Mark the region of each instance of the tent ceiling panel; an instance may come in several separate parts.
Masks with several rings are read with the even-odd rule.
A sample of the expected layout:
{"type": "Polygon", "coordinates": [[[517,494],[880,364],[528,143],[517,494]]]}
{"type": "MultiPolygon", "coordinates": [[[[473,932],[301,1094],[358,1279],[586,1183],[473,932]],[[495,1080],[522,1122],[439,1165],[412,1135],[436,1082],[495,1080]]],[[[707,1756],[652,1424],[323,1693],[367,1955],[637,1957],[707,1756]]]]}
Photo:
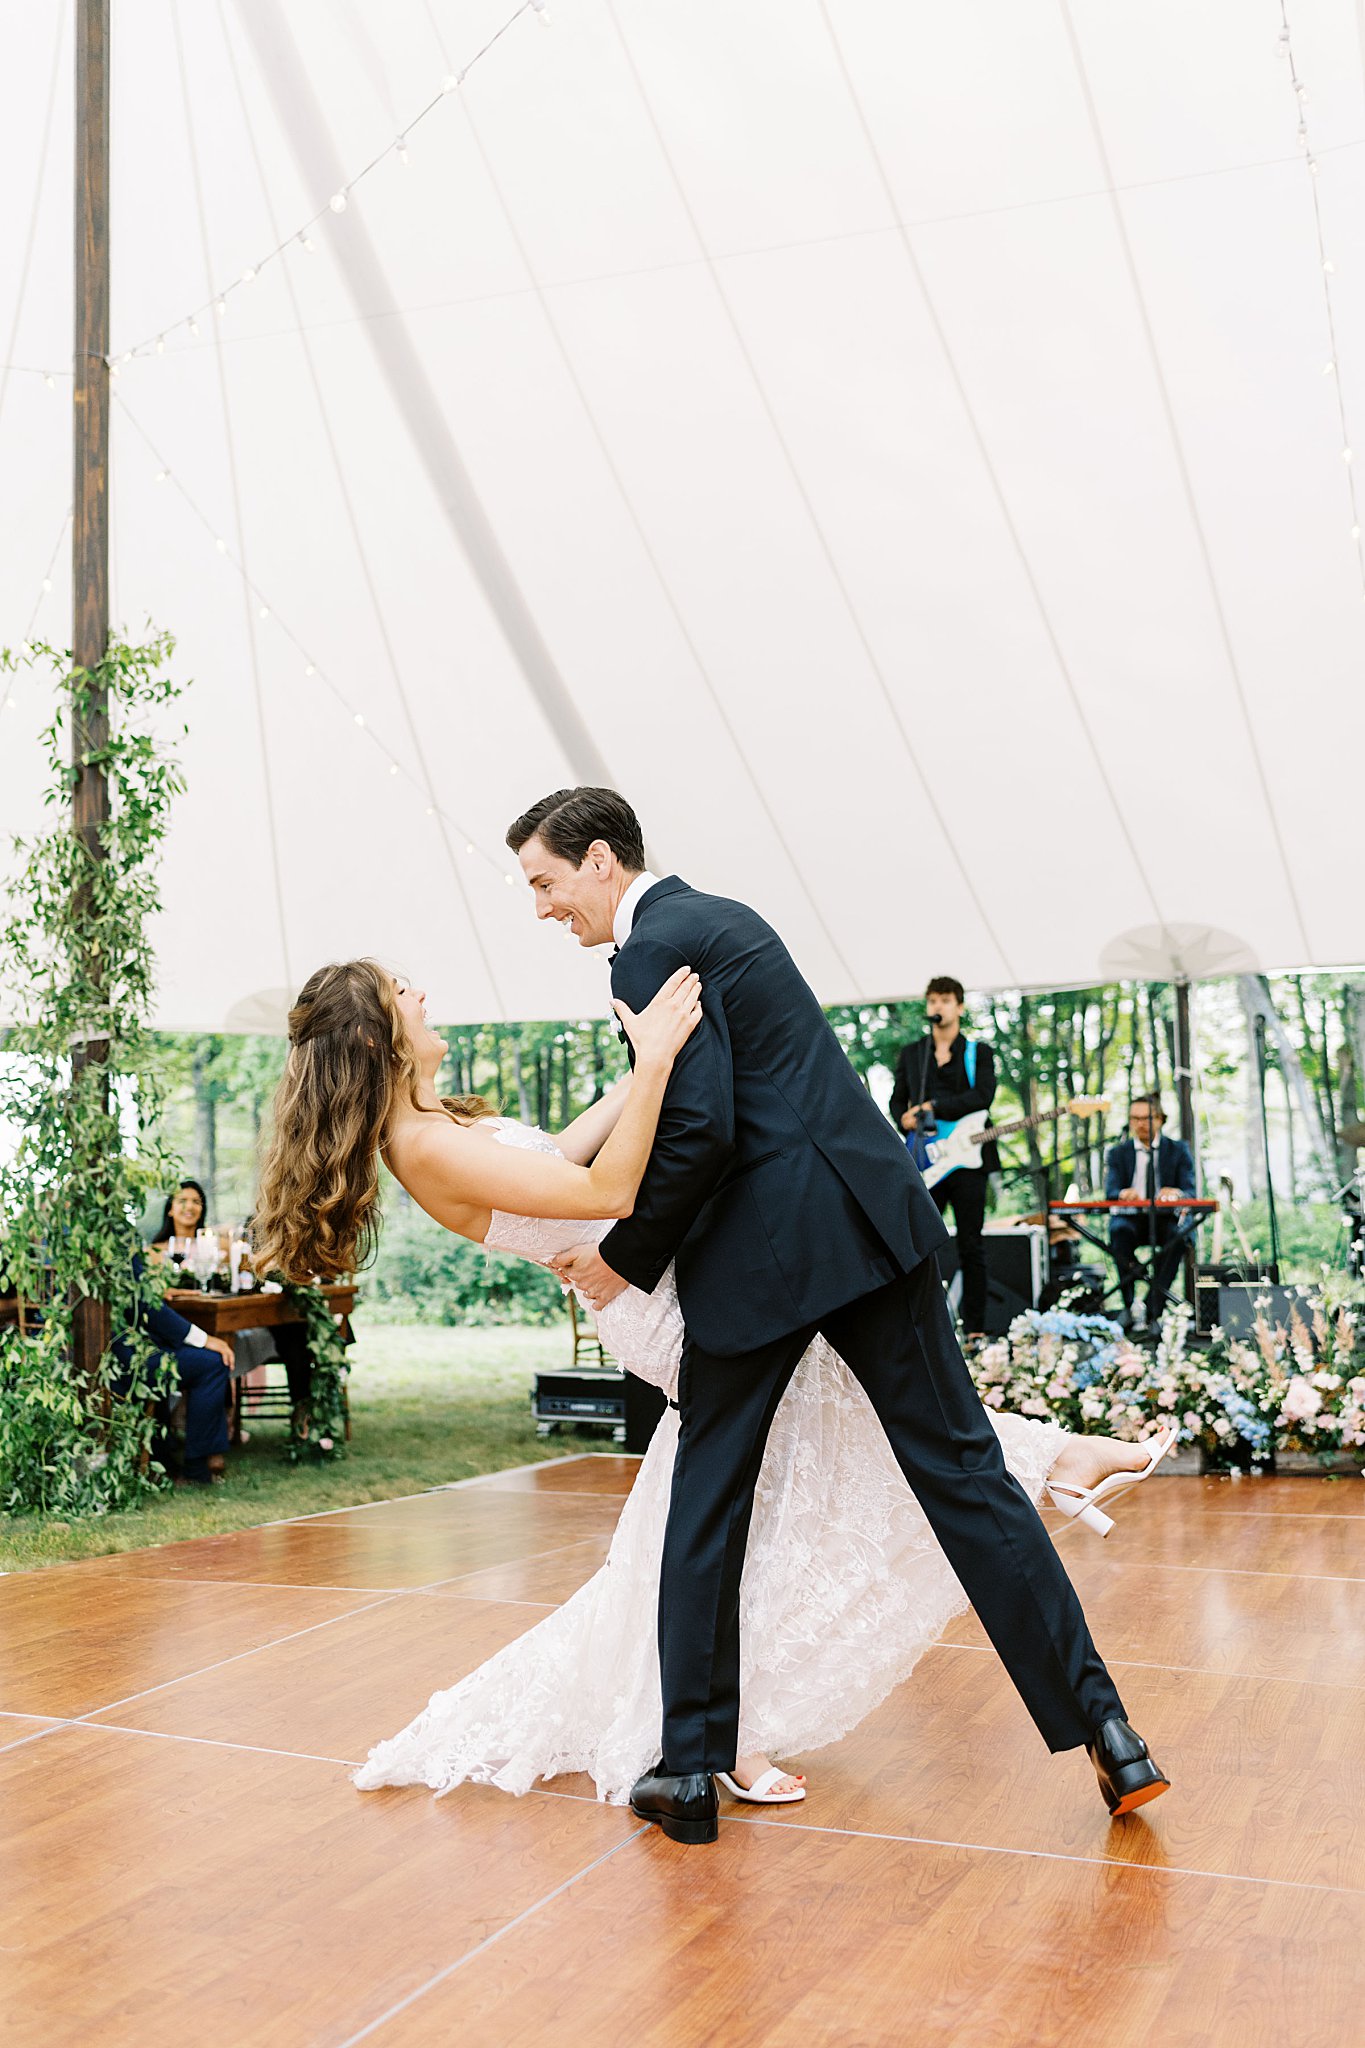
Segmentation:
{"type": "MultiPolygon", "coordinates": [[[[1192,961],[1343,962],[1365,954],[1355,895],[1355,773],[1365,740],[1365,605],[1338,401],[1365,417],[1365,94],[1355,12],[1342,0],[1291,20],[1311,131],[1341,378],[1333,378],[1314,206],[1276,21],[1229,1],[1116,10],[1099,0],[975,0],[950,10],[902,0],[558,1],[549,33],[518,19],[470,74],[332,213],[325,205],[505,22],[511,1],[150,3],[115,10],[114,323],[118,349],[167,333],[115,385],[113,594],[118,617],[174,629],[191,727],[158,933],[167,1025],[264,1024],[321,957],[371,950],[415,975],[450,1021],[601,1010],[603,964],[537,924],[501,837],[512,814],[560,782],[606,773],[637,800],[658,863],[758,904],[783,931],[826,1000],[903,995],[944,969],[975,985],[1075,983],[1166,949],[1192,961]],[[237,280],[320,207],[324,216],[246,287],[237,280]],[[228,286],[227,311],[182,319],[228,286]]],[[[69,369],[71,113],[64,5],[37,0],[0,29],[4,76],[22,81],[0,133],[0,338],[0,642],[66,632],[65,559],[40,590],[69,498],[69,407],[40,375],[69,369]]],[[[0,814],[10,830],[39,823],[41,686],[21,676],[0,719],[0,814]]]]}

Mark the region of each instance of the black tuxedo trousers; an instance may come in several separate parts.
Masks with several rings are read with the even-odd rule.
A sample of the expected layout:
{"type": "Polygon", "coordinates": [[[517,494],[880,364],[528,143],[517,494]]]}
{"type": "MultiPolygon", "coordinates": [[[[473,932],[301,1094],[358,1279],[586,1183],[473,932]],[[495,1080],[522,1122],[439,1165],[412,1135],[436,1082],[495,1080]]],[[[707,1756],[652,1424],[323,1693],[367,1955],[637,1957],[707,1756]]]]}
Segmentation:
{"type": "Polygon", "coordinates": [[[662,1566],[659,1625],[663,1702],[663,1758],[667,1771],[683,1774],[732,1768],[736,1760],[740,1702],[740,1587],[754,1494],[770,1425],[801,1356],[818,1328],[860,1382],[949,1562],[1049,1748],[1058,1751],[1085,1744],[1101,1722],[1124,1711],[1051,1540],[1026,1493],[1010,1474],[960,1351],[932,1257],[804,1329],[737,1356],[711,1354],[689,1339],[684,1345],[679,1382],[680,1433],[662,1566]]]}

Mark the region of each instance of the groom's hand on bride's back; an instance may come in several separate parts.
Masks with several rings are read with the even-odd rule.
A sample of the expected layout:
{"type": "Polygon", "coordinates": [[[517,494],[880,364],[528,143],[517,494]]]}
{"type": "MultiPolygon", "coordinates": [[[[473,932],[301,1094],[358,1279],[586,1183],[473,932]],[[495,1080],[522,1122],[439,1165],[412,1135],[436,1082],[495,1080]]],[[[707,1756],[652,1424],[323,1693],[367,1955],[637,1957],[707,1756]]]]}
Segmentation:
{"type": "Polygon", "coordinates": [[[594,1310],[600,1310],[625,1290],[629,1283],[608,1265],[595,1245],[585,1244],[568,1250],[551,1260],[552,1268],[565,1284],[574,1286],[594,1310]]]}

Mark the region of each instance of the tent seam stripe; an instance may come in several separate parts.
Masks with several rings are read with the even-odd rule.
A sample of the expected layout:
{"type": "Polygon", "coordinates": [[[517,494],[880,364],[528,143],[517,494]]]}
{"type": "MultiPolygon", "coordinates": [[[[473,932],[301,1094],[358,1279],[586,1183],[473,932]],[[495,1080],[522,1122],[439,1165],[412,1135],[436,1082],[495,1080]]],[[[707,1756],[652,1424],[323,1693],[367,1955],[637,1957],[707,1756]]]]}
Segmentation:
{"type": "Polygon", "coordinates": [[[467,100],[463,111],[492,189],[523,262],[535,296],[608,471],[688,653],[787,861],[841,969],[856,987],[858,978],[818,905],[732,723],[654,549],[586,391],[516,224],[467,100]]]}
{"type": "Polygon", "coordinates": [[[611,21],[663,161],[703,258],[717,297],[768,423],[868,666],[922,789],[926,809],[932,814],[986,934],[997,953],[1011,984],[1016,979],[1013,965],[971,877],[929,777],[925,773],[856,606],[756,364],[669,149],[622,26],[614,0],[605,0],[606,12],[611,21]]]}
{"type": "MultiPolygon", "coordinates": [[[[398,664],[367,552],[359,528],[350,487],[346,479],[317,372],[312,347],[299,318],[299,305],[292,274],[286,264],[282,269],[299,340],[303,352],[342,501],[373,610],[374,617],[429,802],[434,809],[436,825],[475,946],[484,965],[495,1004],[505,1016],[506,1003],[450,839],[447,822],[432,780],[427,753],[421,742],[398,664]]],[[[222,0],[217,0],[217,15],[271,230],[278,235],[275,213],[265,179],[255,132],[224,15],[222,0]]]]}
{"type": "Polygon", "coordinates": [[[819,0],[820,9],[846,88],[893,218],[893,223],[951,377],[1007,533],[1024,576],[1066,692],[1157,922],[1166,930],[1166,922],[1154,886],[1116,792],[1065,655],[1038,578],[1016,522],[960,367],[911,239],[909,224],[903,219],[885,164],[825,1],[819,0]]]}
{"type": "Polygon", "coordinates": [[[1186,453],[1128,231],[1122,204],[1114,186],[1111,166],[1081,46],[1067,0],[1057,0],[1072,54],[1096,151],[1106,180],[1108,201],[1167,426],[1173,454],[1209,590],[1210,599],[1271,831],[1307,960],[1315,958],[1252,719],[1203,521],[1199,509],[1186,453]]]}
{"type": "MultiPolygon", "coordinates": [[[[246,546],[229,391],[221,348],[215,345],[214,357],[224,422],[225,441],[238,549],[243,566],[243,603],[256,712],[257,730],[285,984],[293,988],[273,783],[270,768],[257,635],[245,576],[246,546]]],[[[171,0],[171,17],[205,273],[211,280],[212,268],[198,150],[193,125],[178,0],[171,0]]]]}

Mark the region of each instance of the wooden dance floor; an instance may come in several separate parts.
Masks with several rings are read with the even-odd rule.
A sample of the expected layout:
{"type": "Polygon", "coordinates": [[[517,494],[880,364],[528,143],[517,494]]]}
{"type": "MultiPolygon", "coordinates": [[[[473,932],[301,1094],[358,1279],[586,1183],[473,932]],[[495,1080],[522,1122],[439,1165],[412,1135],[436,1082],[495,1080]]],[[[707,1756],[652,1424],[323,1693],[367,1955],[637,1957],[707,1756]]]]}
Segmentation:
{"type": "Polygon", "coordinates": [[[635,1463],[590,1455],[388,1503],[0,1581],[0,2043],[49,2048],[183,2048],[183,2043],[472,2048],[533,2044],[1031,2044],[1349,2044],[1365,2037],[1365,1488],[1357,1481],[1156,1479],[1125,1505],[1108,1544],[1068,1531],[1068,1560],[1132,1715],[1176,1783],[1173,1794],[1123,1823],[1109,1824],[1083,1755],[1049,1760],[970,1616],[862,1730],[806,1763],[814,1789],[803,1808],[725,1809],[718,1846],[680,1849],[569,1779],[518,1801],[484,1788],[357,1794],[346,1770],[426,1700],[566,1597],[601,1561],[635,1463]]]}

